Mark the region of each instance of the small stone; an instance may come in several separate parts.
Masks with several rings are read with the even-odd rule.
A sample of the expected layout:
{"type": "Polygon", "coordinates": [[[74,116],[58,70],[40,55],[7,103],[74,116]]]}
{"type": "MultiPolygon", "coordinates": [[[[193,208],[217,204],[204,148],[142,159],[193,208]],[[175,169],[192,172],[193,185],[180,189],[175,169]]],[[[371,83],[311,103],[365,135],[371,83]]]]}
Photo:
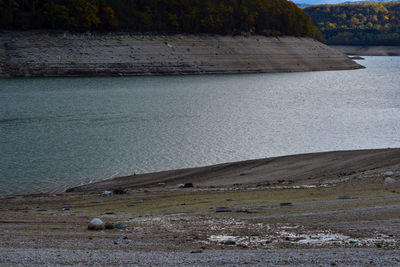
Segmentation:
{"type": "Polygon", "coordinates": [[[106,195],[107,196],[112,194],[112,192],[107,190],[106,189],[103,193],[103,195],[106,195]]]}
{"type": "Polygon", "coordinates": [[[194,250],[189,253],[194,254],[202,253],[204,251],[200,250],[194,250]]]}
{"type": "Polygon", "coordinates": [[[143,203],[143,200],[134,200],[129,203],[135,204],[138,204],[143,203]]]}
{"type": "Polygon", "coordinates": [[[245,176],[247,174],[245,173],[240,173],[239,175],[241,176],[245,176]]]}
{"type": "Polygon", "coordinates": [[[193,187],[193,183],[186,183],[184,184],[178,184],[177,187],[180,188],[192,188],[193,187]]]}
{"type": "Polygon", "coordinates": [[[122,222],[115,222],[117,223],[113,223],[114,227],[118,229],[125,229],[127,226],[127,224],[122,222]]]}
{"type": "Polygon", "coordinates": [[[126,190],[122,189],[114,189],[113,192],[113,194],[121,195],[122,194],[126,194],[127,193],[126,190]]]}
{"type": "Polygon", "coordinates": [[[281,205],[279,206],[292,206],[292,203],[290,202],[284,202],[279,204],[281,205]]]}
{"type": "Polygon", "coordinates": [[[63,205],[63,206],[62,210],[65,211],[71,210],[72,209],[72,205],[68,204],[67,204],[63,205]]]}
{"type": "Polygon", "coordinates": [[[98,231],[99,230],[103,230],[104,228],[104,224],[102,220],[98,218],[93,218],[95,219],[92,219],[88,225],[88,230],[94,230],[98,231]]]}
{"type": "Polygon", "coordinates": [[[221,243],[225,245],[234,245],[237,243],[235,241],[231,239],[228,239],[221,242],[221,243]]]}
{"type": "Polygon", "coordinates": [[[387,185],[392,184],[396,182],[396,180],[390,177],[386,177],[384,181],[384,184],[387,185]]]}
{"type": "Polygon", "coordinates": [[[40,212],[41,211],[48,211],[48,208],[46,207],[38,207],[36,210],[40,212]]]}
{"type": "Polygon", "coordinates": [[[337,198],[341,199],[350,199],[350,196],[348,195],[342,195],[337,198]]]}
{"type": "Polygon", "coordinates": [[[104,226],[106,228],[104,229],[111,230],[115,228],[114,224],[110,223],[111,222],[106,222],[104,226]]]}
{"type": "Polygon", "coordinates": [[[394,173],[391,171],[386,171],[385,173],[384,171],[384,176],[392,176],[394,173]]]}
{"type": "Polygon", "coordinates": [[[216,207],[216,212],[232,212],[232,210],[228,207],[216,207]]]}
{"type": "Polygon", "coordinates": [[[110,211],[111,212],[106,212],[103,214],[108,215],[116,215],[116,212],[110,211]]]}
{"type": "Polygon", "coordinates": [[[233,199],[229,198],[230,199],[226,199],[226,201],[235,201],[233,199]]]}

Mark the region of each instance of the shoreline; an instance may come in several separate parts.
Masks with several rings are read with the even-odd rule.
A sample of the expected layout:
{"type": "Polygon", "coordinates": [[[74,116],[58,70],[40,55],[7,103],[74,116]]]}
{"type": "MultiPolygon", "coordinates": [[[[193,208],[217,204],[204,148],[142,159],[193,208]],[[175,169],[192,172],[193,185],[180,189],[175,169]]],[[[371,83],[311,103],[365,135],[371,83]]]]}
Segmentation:
{"type": "Polygon", "coordinates": [[[339,150],[335,151],[317,152],[298,154],[292,154],[280,156],[221,163],[201,166],[166,170],[113,177],[69,187],[65,191],[53,192],[44,192],[21,194],[4,194],[0,195],[0,200],[17,197],[26,197],[45,196],[69,194],[87,194],[100,193],[117,189],[128,190],[139,190],[151,188],[158,190],[172,190],[176,189],[178,184],[193,183],[196,187],[207,189],[217,187],[228,187],[235,184],[245,187],[251,187],[257,184],[265,184],[278,183],[276,179],[282,176],[291,177],[296,180],[287,180],[293,182],[306,182],[305,176],[311,176],[306,178],[309,184],[322,183],[317,179],[309,178],[316,175],[315,173],[310,173],[308,168],[312,169],[318,167],[326,180],[330,177],[342,176],[343,172],[357,173],[360,168],[367,169],[366,164],[377,160],[373,166],[382,164],[382,158],[387,158],[394,157],[398,164],[395,168],[400,170],[400,148],[383,148],[381,149],[339,150]],[[290,172],[284,169],[298,165],[304,165],[309,164],[309,168],[303,167],[290,172]],[[336,166],[333,168],[327,166],[324,162],[325,160],[336,166]],[[350,160],[355,161],[354,166],[347,166],[350,160]],[[272,174],[262,176],[261,173],[269,173],[268,172],[272,174]],[[350,168],[350,170],[344,171],[346,168],[350,168]],[[339,165],[342,169],[338,170],[339,165]],[[327,172],[331,174],[323,174],[327,172]]]}
{"type": "Polygon", "coordinates": [[[316,173],[309,172],[316,168],[321,168],[318,173],[322,173],[325,178],[339,176],[344,172],[351,172],[356,173],[362,169],[366,169],[383,164],[382,159],[391,159],[392,156],[400,170],[400,148],[390,148],[386,149],[346,150],[288,155],[276,157],[257,159],[223,163],[205,166],[161,171],[117,177],[69,188],[66,191],[66,193],[79,192],[79,193],[98,192],[109,190],[121,189],[126,190],[144,188],[160,188],[160,183],[164,189],[175,189],[177,184],[192,183],[199,187],[226,187],[235,184],[239,184],[247,186],[251,186],[258,183],[265,183],[276,182],[275,180],[282,176],[288,177],[292,180],[297,182],[304,181],[307,175],[308,182],[315,183],[320,182],[316,173]],[[293,166],[309,164],[309,166],[290,171],[284,170],[293,166]],[[325,161],[335,165],[334,168],[327,166],[325,161]],[[347,161],[352,161],[353,166],[349,166],[347,161]],[[271,173],[263,177],[262,173],[271,173]]]}
{"type": "Polygon", "coordinates": [[[372,46],[348,45],[328,45],[331,47],[347,55],[364,56],[400,56],[400,46],[378,46],[380,45],[375,46],[371,45],[372,46]]]}
{"type": "Polygon", "coordinates": [[[364,67],[348,58],[343,54],[315,40],[308,38],[285,36],[280,37],[250,36],[190,35],[132,35],[128,33],[122,34],[98,34],[94,35],[74,34],[50,34],[34,32],[3,32],[0,41],[0,77],[84,77],[164,75],[261,73],[294,72],[360,69],[364,67]]]}

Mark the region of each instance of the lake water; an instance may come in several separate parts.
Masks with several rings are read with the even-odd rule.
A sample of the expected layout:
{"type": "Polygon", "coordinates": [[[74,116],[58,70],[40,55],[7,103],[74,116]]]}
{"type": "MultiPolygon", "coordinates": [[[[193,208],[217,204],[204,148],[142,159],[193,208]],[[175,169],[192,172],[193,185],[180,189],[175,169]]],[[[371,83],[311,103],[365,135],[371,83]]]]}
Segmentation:
{"type": "Polygon", "coordinates": [[[334,150],[400,147],[400,57],[366,57],[366,61],[358,61],[368,68],[360,70],[300,73],[149,77],[91,78],[25,78],[0,80],[0,194],[51,191],[60,191],[70,186],[111,177],[139,173],[282,155],[334,150]]]}

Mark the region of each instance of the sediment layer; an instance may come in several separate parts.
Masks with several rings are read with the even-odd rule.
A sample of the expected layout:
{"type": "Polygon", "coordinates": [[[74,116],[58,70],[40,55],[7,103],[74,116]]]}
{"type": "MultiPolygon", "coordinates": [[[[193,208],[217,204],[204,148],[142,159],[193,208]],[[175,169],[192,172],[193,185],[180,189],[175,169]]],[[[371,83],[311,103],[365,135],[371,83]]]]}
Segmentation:
{"type": "Polygon", "coordinates": [[[340,52],[310,38],[282,37],[246,36],[174,35],[150,35],[116,34],[82,34],[76,35],[61,33],[27,32],[2,32],[0,36],[0,77],[37,76],[109,76],[154,75],[232,73],[258,73],[338,70],[357,69],[362,67],[348,58],[340,52]]]}

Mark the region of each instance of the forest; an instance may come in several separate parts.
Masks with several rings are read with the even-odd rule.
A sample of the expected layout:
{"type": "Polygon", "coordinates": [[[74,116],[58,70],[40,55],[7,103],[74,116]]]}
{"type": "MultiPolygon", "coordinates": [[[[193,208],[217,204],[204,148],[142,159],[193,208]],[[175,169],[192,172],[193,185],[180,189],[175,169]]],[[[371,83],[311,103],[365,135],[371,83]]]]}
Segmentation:
{"type": "Polygon", "coordinates": [[[318,39],[322,38],[321,33],[306,14],[292,2],[285,0],[0,0],[0,29],[11,30],[27,30],[38,29],[80,31],[125,31],[145,33],[149,32],[164,33],[197,33],[238,34],[243,32],[273,36],[285,35],[302,36],[308,36],[318,39]]]}
{"type": "Polygon", "coordinates": [[[312,19],[322,32],[328,44],[359,45],[400,45],[400,2],[389,2],[385,3],[370,3],[348,4],[311,6],[303,9],[312,19]]]}

